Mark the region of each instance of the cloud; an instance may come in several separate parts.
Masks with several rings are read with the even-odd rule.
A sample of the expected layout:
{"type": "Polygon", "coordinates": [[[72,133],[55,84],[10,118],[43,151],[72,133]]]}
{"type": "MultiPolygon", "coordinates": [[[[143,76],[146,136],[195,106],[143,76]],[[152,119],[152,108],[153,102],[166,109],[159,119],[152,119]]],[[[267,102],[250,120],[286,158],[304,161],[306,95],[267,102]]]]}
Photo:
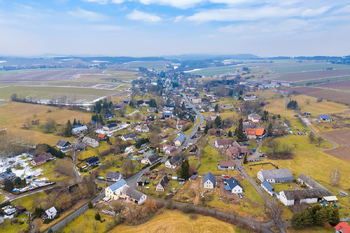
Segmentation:
{"type": "Polygon", "coordinates": [[[83,0],[83,1],[92,3],[96,3],[102,5],[107,4],[111,2],[111,3],[120,4],[124,2],[126,0],[83,0]]]}
{"type": "Polygon", "coordinates": [[[93,27],[97,30],[106,31],[118,31],[122,30],[122,27],[115,25],[96,25],[93,27]]]}
{"type": "Polygon", "coordinates": [[[348,5],[344,7],[335,11],[334,13],[350,13],[350,5],[348,5]]]}
{"type": "Polygon", "coordinates": [[[16,5],[26,9],[34,9],[32,7],[25,5],[17,3],[14,4],[16,5]]]}
{"type": "Polygon", "coordinates": [[[158,22],[162,20],[160,17],[154,14],[152,14],[136,10],[135,8],[134,11],[126,16],[128,17],[126,18],[133,20],[137,20],[147,22],[158,22]]]}
{"type": "Polygon", "coordinates": [[[181,21],[182,20],[184,16],[182,15],[178,16],[177,16],[173,22],[176,22],[174,23],[181,21]]]}
{"type": "Polygon", "coordinates": [[[195,5],[199,3],[205,1],[203,0],[138,0],[143,4],[148,5],[153,4],[166,5],[178,8],[185,9],[186,9],[195,5]]]}
{"type": "Polygon", "coordinates": [[[302,17],[313,17],[324,13],[330,9],[332,7],[326,6],[316,9],[310,9],[304,10],[301,14],[302,17]]]}
{"type": "Polygon", "coordinates": [[[85,10],[80,8],[77,9],[79,10],[73,11],[69,11],[68,14],[73,17],[82,19],[93,22],[98,21],[103,21],[108,19],[108,16],[94,12],[85,10]]]}

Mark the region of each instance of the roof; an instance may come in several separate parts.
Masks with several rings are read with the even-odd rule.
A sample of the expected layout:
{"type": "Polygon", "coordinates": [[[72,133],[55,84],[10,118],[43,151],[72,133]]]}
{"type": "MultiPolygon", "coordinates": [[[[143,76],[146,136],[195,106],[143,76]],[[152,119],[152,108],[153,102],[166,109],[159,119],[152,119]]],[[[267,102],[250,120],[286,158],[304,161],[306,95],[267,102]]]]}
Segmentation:
{"type": "Polygon", "coordinates": [[[107,134],[98,134],[98,138],[104,138],[106,135],[107,134]]]}
{"type": "Polygon", "coordinates": [[[170,159],[170,163],[172,164],[176,164],[174,163],[180,162],[181,158],[179,155],[175,155],[170,159]]]}
{"type": "Polygon", "coordinates": [[[87,130],[88,129],[87,126],[84,125],[84,126],[77,127],[72,129],[73,132],[77,132],[87,130]]]}
{"type": "Polygon", "coordinates": [[[217,139],[216,141],[219,146],[223,145],[224,146],[233,144],[235,141],[234,139],[217,139]]]}
{"type": "Polygon", "coordinates": [[[265,170],[261,170],[262,175],[264,180],[271,179],[275,179],[289,180],[289,178],[293,178],[293,180],[294,180],[293,176],[289,168],[285,168],[287,169],[275,169],[265,170]]]}
{"type": "Polygon", "coordinates": [[[251,128],[247,128],[246,130],[246,134],[248,135],[252,135],[261,136],[264,134],[265,129],[256,128],[256,129],[251,128]]]}
{"type": "Polygon", "coordinates": [[[168,175],[164,175],[159,181],[158,184],[159,184],[164,188],[167,186],[170,181],[167,176],[168,175]]]}
{"type": "Polygon", "coordinates": [[[152,163],[158,160],[160,157],[158,153],[153,153],[155,154],[150,155],[148,158],[151,163],[152,163]]]}
{"type": "Polygon", "coordinates": [[[326,189],[302,189],[300,190],[289,190],[283,191],[288,201],[289,200],[303,199],[312,198],[319,198],[335,196],[328,190],[326,189]]]}
{"type": "Polygon", "coordinates": [[[117,179],[121,178],[122,175],[117,171],[118,172],[112,172],[108,171],[106,177],[108,179],[117,179]]]}
{"type": "Polygon", "coordinates": [[[264,181],[260,184],[263,186],[269,191],[274,191],[274,188],[269,182],[265,181],[264,181]]]}
{"type": "Polygon", "coordinates": [[[128,134],[124,134],[123,137],[126,138],[134,138],[137,136],[133,133],[126,133],[128,134]]]}
{"type": "Polygon", "coordinates": [[[235,163],[232,161],[220,161],[220,166],[223,167],[235,167],[235,163]]]}
{"type": "Polygon", "coordinates": [[[92,157],[90,158],[89,158],[85,161],[88,163],[94,163],[100,160],[99,159],[98,157],[92,157]]]}
{"type": "Polygon", "coordinates": [[[54,158],[53,157],[51,153],[46,153],[44,154],[38,155],[37,157],[33,158],[34,162],[37,163],[42,161],[46,161],[48,159],[54,158]]]}
{"type": "Polygon", "coordinates": [[[60,139],[56,145],[60,147],[65,147],[70,145],[70,143],[62,139],[60,139]]]}
{"type": "Polygon", "coordinates": [[[26,211],[26,208],[24,207],[25,206],[19,205],[15,207],[17,210],[22,211],[26,211]]]}
{"type": "Polygon", "coordinates": [[[163,113],[163,115],[167,116],[171,116],[173,114],[171,113],[163,113]]]}
{"type": "Polygon", "coordinates": [[[129,98],[123,98],[122,101],[131,101],[131,99],[129,98]]]}
{"type": "Polygon", "coordinates": [[[3,172],[1,173],[0,174],[0,178],[4,179],[16,176],[16,174],[12,172],[8,173],[7,172],[3,172]]]}
{"type": "Polygon", "coordinates": [[[318,115],[318,117],[324,119],[333,120],[331,117],[325,114],[320,114],[322,115],[318,115]]]}
{"type": "Polygon", "coordinates": [[[126,184],[126,181],[123,179],[120,180],[113,184],[108,187],[113,191],[114,191],[122,187],[126,184]]]}
{"type": "Polygon", "coordinates": [[[197,179],[198,175],[193,175],[189,178],[192,179],[197,179]]]}
{"type": "Polygon", "coordinates": [[[254,117],[261,118],[259,117],[261,116],[256,113],[252,113],[247,116],[249,117],[251,117],[256,118],[254,117]]]}
{"type": "Polygon", "coordinates": [[[179,121],[178,123],[179,125],[183,125],[187,123],[186,121],[179,121]]]}
{"type": "Polygon", "coordinates": [[[237,186],[238,186],[242,188],[242,187],[238,182],[237,180],[232,177],[226,181],[228,186],[229,186],[231,191],[233,189],[237,186]]]}
{"type": "Polygon", "coordinates": [[[215,179],[214,175],[210,172],[209,172],[204,176],[203,181],[203,183],[207,181],[208,180],[210,180],[214,185],[215,183],[215,179]]]}
{"type": "Polygon", "coordinates": [[[116,123],[112,123],[107,125],[108,128],[112,128],[117,127],[117,124],[116,123]]]}
{"type": "Polygon", "coordinates": [[[52,207],[45,211],[46,214],[49,215],[56,214],[57,212],[56,208],[54,207],[52,207]]]}
{"type": "Polygon", "coordinates": [[[184,135],[182,135],[182,134],[178,136],[174,141],[180,141],[182,143],[183,142],[185,138],[184,135]]]}
{"type": "Polygon", "coordinates": [[[138,201],[139,201],[144,194],[141,193],[133,189],[129,188],[128,192],[127,190],[127,195],[138,201]]]}
{"type": "Polygon", "coordinates": [[[260,128],[259,123],[257,122],[255,123],[254,123],[247,125],[243,125],[243,130],[249,129],[253,129],[260,128]]]}
{"type": "Polygon", "coordinates": [[[171,152],[177,149],[176,148],[175,146],[168,146],[164,149],[167,150],[169,150],[171,152]]]}
{"type": "Polygon", "coordinates": [[[248,153],[249,151],[247,147],[248,146],[241,146],[240,149],[240,153],[248,153]]]}
{"type": "Polygon", "coordinates": [[[337,231],[342,230],[343,232],[344,233],[349,233],[350,231],[350,226],[346,223],[348,222],[341,222],[334,227],[337,231]]]}

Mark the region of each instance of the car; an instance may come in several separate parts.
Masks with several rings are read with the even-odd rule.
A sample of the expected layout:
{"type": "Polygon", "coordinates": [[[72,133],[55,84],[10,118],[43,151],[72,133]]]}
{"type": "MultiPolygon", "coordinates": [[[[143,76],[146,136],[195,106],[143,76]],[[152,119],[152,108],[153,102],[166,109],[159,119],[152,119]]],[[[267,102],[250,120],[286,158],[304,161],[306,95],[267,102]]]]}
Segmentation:
{"type": "Polygon", "coordinates": [[[225,174],[224,178],[230,178],[230,176],[226,175],[225,174]]]}
{"type": "Polygon", "coordinates": [[[243,197],[241,193],[238,194],[238,195],[240,199],[243,199],[243,197]]]}

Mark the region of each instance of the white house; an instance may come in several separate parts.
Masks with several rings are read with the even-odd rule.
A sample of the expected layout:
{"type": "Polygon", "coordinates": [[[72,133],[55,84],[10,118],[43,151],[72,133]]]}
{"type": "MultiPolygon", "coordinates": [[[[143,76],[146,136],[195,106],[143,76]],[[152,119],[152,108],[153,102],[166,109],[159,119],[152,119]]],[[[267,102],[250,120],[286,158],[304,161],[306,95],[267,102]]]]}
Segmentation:
{"type": "Polygon", "coordinates": [[[174,169],[181,163],[181,159],[179,155],[174,155],[172,158],[168,159],[165,163],[165,167],[167,168],[174,169]]]}
{"type": "Polygon", "coordinates": [[[262,170],[257,173],[257,177],[261,182],[266,181],[267,181],[270,183],[281,183],[292,182],[294,179],[290,170],[290,169],[286,168],[288,169],[276,169],[266,170],[262,170]]]}
{"type": "Polygon", "coordinates": [[[204,176],[203,181],[203,188],[212,189],[214,189],[215,185],[215,179],[214,175],[210,172],[209,172],[204,176]]]}
{"type": "Polygon", "coordinates": [[[45,211],[42,218],[43,220],[50,219],[54,219],[55,215],[56,217],[57,211],[55,207],[51,207],[51,208],[45,211]]]}
{"type": "Polygon", "coordinates": [[[260,115],[256,114],[257,113],[253,113],[248,115],[248,120],[252,121],[253,122],[259,122],[260,118],[261,118],[260,115]]]}
{"type": "Polygon", "coordinates": [[[90,146],[94,148],[99,146],[99,142],[96,140],[89,137],[84,137],[82,141],[83,143],[88,145],[89,146],[90,146]]]}
{"type": "Polygon", "coordinates": [[[174,146],[168,146],[167,148],[166,146],[165,152],[166,154],[170,154],[174,152],[176,149],[176,147],[174,146]]]}
{"type": "Polygon", "coordinates": [[[123,179],[122,179],[118,181],[105,189],[105,196],[110,198],[114,200],[120,199],[119,198],[119,197],[122,192],[123,187],[126,185],[126,181],[123,179]]]}
{"type": "Polygon", "coordinates": [[[244,192],[243,191],[243,189],[241,185],[239,184],[237,180],[232,177],[228,180],[227,181],[227,185],[225,187],[226,190],[231,192],[232,193],[236,194],[244,192]]]}
{"type": "Polygon", "coordinates": [[[199,98],[192,98],[192,102],[195,104],[197,104],[201,103],[201,99],[199,98]]]}

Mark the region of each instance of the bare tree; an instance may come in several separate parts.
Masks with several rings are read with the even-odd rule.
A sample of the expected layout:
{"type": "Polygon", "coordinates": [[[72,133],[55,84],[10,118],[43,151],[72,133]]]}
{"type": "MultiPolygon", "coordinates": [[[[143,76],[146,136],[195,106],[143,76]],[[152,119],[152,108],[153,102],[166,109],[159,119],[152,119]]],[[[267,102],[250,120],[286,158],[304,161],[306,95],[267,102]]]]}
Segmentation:
{"type": "Polygon", "coordinates": [[[330,183],[332,186],[336,186],[339,185],[341,178],[341,174],[340,169],[341,168],[337,167],[333,169],[330,174],[330,183]]]}
{"type": "Polygon", "coordinates": [[[42,225],[42,220],[39,218],[38,218],[34,220],[34,232],[36,233],[40,233],[40,229],[42,225]]]}
{"type": "Polygon", "coordinates": [[[319,145],[320,147],[321,145],[324,140],[320,135],[317,139],[317,141],[319,145]]]}
{"type": "Polygon", "coordinates": [[[274,222],[276,226],[278,222],[281,221],[281,218],[283,214],[283,207],[280,205],[278,205],[274,203],[272,203],[271,206],[272,219],[274,222]]]}

